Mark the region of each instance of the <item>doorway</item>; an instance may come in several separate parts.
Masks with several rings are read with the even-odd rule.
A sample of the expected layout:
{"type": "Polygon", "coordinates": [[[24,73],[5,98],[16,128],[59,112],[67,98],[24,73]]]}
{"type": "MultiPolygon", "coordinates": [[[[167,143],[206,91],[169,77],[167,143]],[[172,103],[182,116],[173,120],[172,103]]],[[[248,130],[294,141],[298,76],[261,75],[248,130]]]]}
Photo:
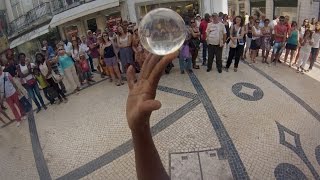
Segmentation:
{"type": "Polygon", "coordinates": [[[97,30],[97,28],[96,19],[95,18],[87,20],[87,23],[88,29],[92,31],[92,32],[96,32],[97,30]]]}

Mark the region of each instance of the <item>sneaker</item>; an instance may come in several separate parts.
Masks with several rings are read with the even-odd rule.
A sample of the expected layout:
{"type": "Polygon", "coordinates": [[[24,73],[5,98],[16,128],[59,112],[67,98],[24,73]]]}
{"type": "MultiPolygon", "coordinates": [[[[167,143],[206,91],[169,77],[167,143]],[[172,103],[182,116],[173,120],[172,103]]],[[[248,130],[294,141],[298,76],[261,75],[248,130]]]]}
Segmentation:
{"type": "Polygon", "coordinates": [[[21,122],[17,122],[16,127],[19,127],[21,124],[21,122]]]}
{"type": "Polygon", "coordinates": [[[43,106],[44,109],[47,110],[47,106],[43,106]]]}
{"type": "Polygon", "coordinates": [[[212,69],[207,69],[207,72],[210,72],[211,70],[212,69]]]}
{"type": "Polygon", "coordinates": [[[278,61],[279,63],[283,63],[279,60],[278,61]]]}
{"type": "Polygon", "coordinates": [[[21,120],[27,120],[27,116],[23,116],[22,118],[21,116],[21,120]]]}
{"type": "Polygon", "coordinates": [[[237,72],[237,68],[234,68],[234,72],[237,72]]]}
{"type": "Polygon", "coordinates": [[[220,69],[217,70],[219,71],[217,72],[222,73],[222,70],[220,69]]]}
{"type": "Polygon", "coordinates": [[[228,72],[228,68],[226,67],[223,69],[227,72],[228,72]]]}

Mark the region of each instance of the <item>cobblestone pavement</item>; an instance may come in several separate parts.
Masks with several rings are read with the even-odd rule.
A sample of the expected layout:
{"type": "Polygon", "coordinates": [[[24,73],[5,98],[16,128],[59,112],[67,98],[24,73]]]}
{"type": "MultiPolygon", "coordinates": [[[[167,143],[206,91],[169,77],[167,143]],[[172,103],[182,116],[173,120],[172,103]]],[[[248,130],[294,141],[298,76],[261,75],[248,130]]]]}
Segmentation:
{"type": "MultiPolygon", "coordinates": [[[[245,62],[240,63],[238,72],[229,71],[221,74],[215,71],[207,73],[204,66],[193,74],[180,75],[177,64],[169,75],[164,75],[161,80],[157,97],[163,104],[162,108],[151,116],[152,131],[154,139],[162,160],[172,179],[310,179],[319,179],[320,167],[320,96],[318,92],[320,88],[320,64],[316,64],[313,71],[304,75],[296,73],[295,70],[282,63],[269,67],[259,61],[251,67],[245,62]]],[[[81,91],[79,95],[70,95],[68,104],[52,105],[46,110],[34,115],[30,114],[29,119],[18,128],[12,123],[0,129],[0,179],[130,179],[136,179],[134,159],[131,136],[125,117],[125,102],[128,91],[126,86],[117,87],[106,80],[98,78],[98,83],[81,91]]]]}

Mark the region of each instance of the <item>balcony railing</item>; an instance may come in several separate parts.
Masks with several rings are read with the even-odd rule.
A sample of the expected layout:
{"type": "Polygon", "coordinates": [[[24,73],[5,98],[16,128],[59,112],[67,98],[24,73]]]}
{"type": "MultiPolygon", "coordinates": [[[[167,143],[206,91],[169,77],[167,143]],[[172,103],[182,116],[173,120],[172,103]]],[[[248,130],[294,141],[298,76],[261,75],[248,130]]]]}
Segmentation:
{"type": "Polygon", "coordinates": [[[52,13],[50,8],[50,4],[49,2],[45,2],[34,8],[29,11],[25,14],[16,19],[9,24],[10,28],[9,34],[12,34],[18,31],[22,31],[34,23],[42,19],[46,20],[46,16],[50,17],[50,18],[52,17],[52,13]]]}
{"type": "Polygon", "coordinates": [[[78,6],[88,2],[95,1],[93,0],[51,0],[53,13],[56,14],[78,6]]]}

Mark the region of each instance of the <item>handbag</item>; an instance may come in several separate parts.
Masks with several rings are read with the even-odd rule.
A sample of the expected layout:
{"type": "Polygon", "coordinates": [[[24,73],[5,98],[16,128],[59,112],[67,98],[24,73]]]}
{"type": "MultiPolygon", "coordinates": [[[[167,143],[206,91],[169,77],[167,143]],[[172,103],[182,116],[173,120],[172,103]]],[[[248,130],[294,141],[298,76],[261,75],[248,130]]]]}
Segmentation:
{"type": "Polygon", "coordinates": [[[36,78],[34,78],[27,80],[28,87],[29,86],[33,86],[38,82],[34,79],[36,78]]]}
{"type": "Polygon", "coordinates": [[[58,83],[62,81],[63,80],[63,76],[54,72],[53,70],[52,73],[52,77],[55,83],[58,83]]]}
{"type": "Polygon", "coordinates": [[[25,96],[21,96],[23,97],[19,98],[19,101],[25,113],[30,112],[28,111],[32,110],[32,105],[31,104],[25,96]]]}

